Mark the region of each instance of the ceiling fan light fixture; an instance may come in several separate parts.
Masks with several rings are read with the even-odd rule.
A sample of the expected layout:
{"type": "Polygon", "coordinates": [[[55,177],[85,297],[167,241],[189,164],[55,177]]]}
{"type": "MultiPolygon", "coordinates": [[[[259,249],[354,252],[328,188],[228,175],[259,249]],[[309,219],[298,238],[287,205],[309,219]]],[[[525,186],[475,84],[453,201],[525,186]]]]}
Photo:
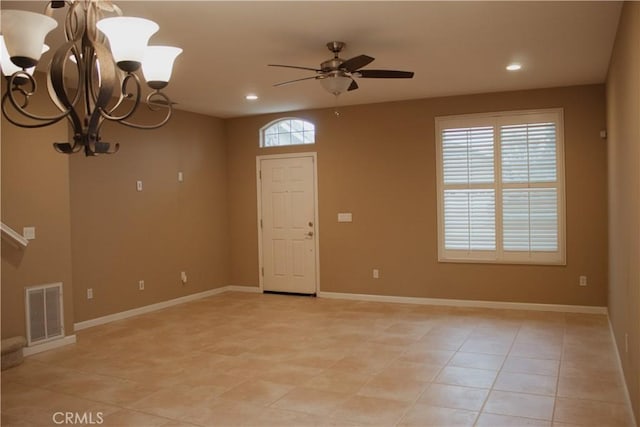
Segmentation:
{"type": "Polygon", "coordinates": [[[352,79],[343,75],[330,75],[320,79],[320,82],[324,89],[330,93],[337,96],[344,92],[346,92],[351,84],[352,79]]]}

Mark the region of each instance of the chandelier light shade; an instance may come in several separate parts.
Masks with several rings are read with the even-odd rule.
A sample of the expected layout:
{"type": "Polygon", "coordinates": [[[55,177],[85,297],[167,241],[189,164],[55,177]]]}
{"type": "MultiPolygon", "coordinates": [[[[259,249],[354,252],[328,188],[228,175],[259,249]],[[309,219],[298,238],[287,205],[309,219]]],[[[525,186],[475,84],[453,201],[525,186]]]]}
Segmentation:
{"type": "MultiPolygon", "coordinates": [[[[16,72],[23,70],[11,61],[10,56],[6,48],[4,41],[4,36],[0,34],[0,68],[4,76],[10,76],[16,72]]],[[[28,74],[33,75],[35,70],[35,66],[31,66],[25,70],[28,74]]],[[[41,53],[43,54],[50,49],[48,45],[44,44],[41,53]]]]}
{"type": "Polygon", "coordinates": [[[58,25],[54,19],[48,16],[28,11],[14,10],[2,11],[2,29],[10,59],[17,66],[21,68],[28,68],[36,66],[42,54],[42,49],[46,35],[58,25]]]}
{"type": "Polygon", "coordinates": [[[97,22],[97,28],[106,35],[109,41],[113,58],[119,67],[126,71],[136,71],[140,66],[146,50],[148,42],[151,36],[158,31],[159,27],[155,22],[143,18],[131,17],[113,17],[103,19],[97,22]]]}
{"type": "Polygon", "coordinates": [[[142,69],[145,79],[150,87],[156,89],[161,89],[167,85],[171,76],[174,62],[178,55],[182,52],[181,48],[166,46],[151,46],[146,49],[142,64],[142,69]]]}
{"type": "Polygon", "coordinates": [[[167,123],[172,115],[173,103],[161,90],[168,85],[174,61],[183,49],[164,46],[148,46],[149,39],[160,27],[152,21],[135,17],[123,17],[120,9],[109,0],[77,0],[73,1],[50,1],[44,14],[15,10],[3,10],[1,14],[3,37],[0,41],[0,66],[7,80],[7,88],[2,98],[2,113],[11,124],[27,128],[45,127],[67,118],[72,128],[73,139],[68,142],[54,142],[54,147],[58,152],[70,154],[83,150],[87,156],[116,153],[120,145],[102,141],[100,131],[104,122],[111,121],[139,129],[156,129],[167,123]],[[36,80],[33,76],[33,67],[40,61],[46,35],[58,25],[51,16],[54,10],[67,7],[64,24],[65,42],[53,51],[53,57],[46,71],[49,97],[60,113],[49,116],[37,115],[29,110],[29,101],[37,92],[36,80]],[[160,117],[152,123],[137,123],[132,120],[141,103],[160,117]],[[143,73],[150,91],[144,98],[141,74],[143,73]]]}

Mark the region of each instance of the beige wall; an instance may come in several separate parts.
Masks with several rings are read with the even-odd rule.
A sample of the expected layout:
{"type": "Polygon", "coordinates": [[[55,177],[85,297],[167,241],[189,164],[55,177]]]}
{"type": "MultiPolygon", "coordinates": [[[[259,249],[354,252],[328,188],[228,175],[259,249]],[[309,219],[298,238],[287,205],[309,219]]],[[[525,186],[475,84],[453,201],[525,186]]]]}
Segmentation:
{"type": "Polygon", "coordinates": [[[65,326],[67,335],[73,333],[73,323],[223,286],[229,284],[226,160],[223,122],[218,119],[176,110],[169,124],[158,130],[144,131],[113,124],[105,125],[102,134],[105,141],[121,142],[121,151],[115,155],[86,158],[82,153],[69,156],[56,153],[51,146],[52,142],[66,141],[68,129],[66,122],[42,129],[30,130],[15,127],[2,119],[2,220],[21,232],[23,226],[36,226],[37,238],[23,251],[2,240],[2,338],[25,333],[24,286],[64,281],[65,326]],[[188,282],[185,286],[180,281],[180,271],[187,272],[188,282]],[[136,192],[136,180],[143,180],[144,191],[136,192]],[[145,280],[145,291],[138,291],[138,280],[145,280]],[[93,288],[94,298],[87,301],[87,288],[93,288]],[[178,184],[177,174],[183,171],[184,181],[178,184]],[[71,288],[72,278],[79,283],[75,290],[71,288]]]}
{"type": "MultiPolygon", "coordinates": [[[[67,127],[65,122],[41,129],[28,130],[10,125],[2,116],[1,128],[1,220],[21,234],[24,226],[35,226],[37,239],[31,241],[26,248],[20,249],[3,239],[1,249],[1,267],[2,339],[18,335],[26,336],[24,291],[25,287],[59,282],[63,282],[65,331],[67,335],[73,334],[73,299],[71,253],[68,157],[56,153],[50,144],[67,140],[67,127]]],[[[47,103],[40,103],[41,97],[32,104],[41,113],[47,112],[47,103]]],[[[4,80],[1,88],[4,94],[4,80]]]]}
{"type": "Polygon", "coordinates": [[[609,312],[636,418],[640,421],[640,3],[625,1],[607,79],[607,107],[609,182],[609,229],[610,239],[609,312]],[[628,353],[625,349],[625,334],[628,334],[628,353]]]}
{"type": "Polygon", "coordinates": [[[431,99],[341,108],[339,118],[329,109],[227,120],[229,203],[231,240],[231,284],[258,286],[258,259],[255,160],[257,155],[312,150],[318,153],[320,265],[321,287],[323,291],[401,296],[603,306],[607,305],[607,231],[606,144],[598,135],[605,126],[605,94],[603,85],[588,86],[431,99]],[[567,266],[486,265],[437,263],[436,183],[435,168],[434,117],[456,114],[563,107],[565,115],[566,189],[567,201],[567,266]],[[316,123],[317,143],[314,147],[259,149],[258,144],[259,127],[281,116],[298,116],[316,123]],[[336,223],[337,212],[353,212],[353,223],[336,223]],[[589,286],[578,287],[579,275],[588,275],[589,286]],[[380,280],[371,279],[372,268],[380,268],[380,280]]]}
{"type": "Polygon", "coordinates": [[[116,155],[88,158],[78,153],[70,159],[73,275],[75,286],[74,299],[76,322],[82,321],[222,286],[228,284],[228,247],[226,162],[223,121],[211,117],[176,111],[169,124],[159,129],[150,131],[137,130],[114,124],[105,127],[102,133],[104,140],[122,143],[120,150],[116,155]],[[184,286],[179,279],[181,270],[187,273],[188,283],[184,286]],[[143,180],[143,192],[136,192],[136,180],[143,180]],[[87,288],[93,288],[94,298],[90,301],[86,297],[87,288]],[[145,291],[138,291],[138,280],[145,280],[145,291]],[[176,178],[179,171],[184,173],[184,181],[180,184],[176,178]]]}
{"type": "MultiPolygon", "coordinates": [[[[607,264],[606,145],[597,135],[604,126],[604,89],[602,85],[444,98],[341,108],[340,118],[329,109],[295,113],[316,123],[319,176],[319,203],[321,288],[325,291],[425,297],[590,305],[606,305],[607,264]],[[456,114],[563,106],[565,113],[567,204],[567,266],[468,265],[437,263],[434,116],[456,114]],[[354,223],[337,224],[336,213],[345,211],[354,213],[354,223]],[[589,287],[577,287],[579,274],[589,276],[589,287]],[[380,268],[381,279],[371,279],[371,268],[380,268]]],[[[39,239],[20,256],[3,243],[3,336],[22,332],[24,324],[22,291],[25,285],[61,281],[74,284],[74,292],[66,292],[66,330],[74,323],[230,284],[258,286],[258,266],[255,157],[260,154],[303,151],[308,148],[258,149],[258,128],[280,115],[268,115],[223,121],[209,117],[178,111],[166,127],[152,131],[140,131],[114,125],[104,127],[104,140],[122,143],[118,155],[86,158],[80,153],[69,158],[52,151],[50,141],[65,139],[66,125],[34,132],[3,125],[2,218],[17,227],[37,225],[39,239]],[[56,219],[56,234],[49,239],[39,224],[56,219]],[[46,238],[53,242],[39,259],[29,260],[46,238]],[[190,280],[186,286],[180,283],[179,271],[186,271],[190,280]],[[144,192],[135,191],[135,180],[143,180],[144,192]],[[86,288],[93,288],[94,300],[86,300],[86,288]],[[185,182],[177,183],[177,171],[184,172],[185,182]],[[145,291],[138,291],[138,280],[145,280],[145,291]],[[42,204],[35,205],[26,201],[42,199],[42,204]],[[30,144],[8,144],[29,139],[30,144]],[[38,219],[16,220],[33,215],[38,219]]]]}

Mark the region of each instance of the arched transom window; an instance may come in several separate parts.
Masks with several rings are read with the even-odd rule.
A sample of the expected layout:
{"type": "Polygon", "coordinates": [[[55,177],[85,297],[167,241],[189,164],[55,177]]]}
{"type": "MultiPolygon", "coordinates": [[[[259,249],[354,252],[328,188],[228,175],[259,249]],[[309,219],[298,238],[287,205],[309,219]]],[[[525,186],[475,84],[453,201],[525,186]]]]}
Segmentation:
{"type": "Polygon", "coordinates": [[[260,135],[260,146],[265,147],[288,146],[292,145],[315,144],[315,128],[314,124],[304,120],[296,118],[285,118],[279,119],[268,124],[261,128],[260,135]]]}

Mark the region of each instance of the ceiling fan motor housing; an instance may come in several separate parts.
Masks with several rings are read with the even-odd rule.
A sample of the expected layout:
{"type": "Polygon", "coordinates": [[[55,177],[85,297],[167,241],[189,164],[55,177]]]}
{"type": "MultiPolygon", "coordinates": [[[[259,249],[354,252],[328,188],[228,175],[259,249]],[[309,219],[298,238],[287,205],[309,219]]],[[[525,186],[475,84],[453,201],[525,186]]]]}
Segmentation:
{"type": "Polygon", "coordinates": [[[339,70],[341,65],[344,61],[342,58],[336,57],[335,58],[325,61],[321,63],[320,67],[323,72],[335,70],[339,70]]]}
{"type": "Polygon", "coordinates": [[[345,60],[339,57],[338,55],[345,46],[344,42],[337,41],[333,41],[326,44],[329,50],[334,53],[334,58],[328,60],[321,63],[320,68],[323,72],[334,70],[339,70],[341,65],[345,60]]]}

